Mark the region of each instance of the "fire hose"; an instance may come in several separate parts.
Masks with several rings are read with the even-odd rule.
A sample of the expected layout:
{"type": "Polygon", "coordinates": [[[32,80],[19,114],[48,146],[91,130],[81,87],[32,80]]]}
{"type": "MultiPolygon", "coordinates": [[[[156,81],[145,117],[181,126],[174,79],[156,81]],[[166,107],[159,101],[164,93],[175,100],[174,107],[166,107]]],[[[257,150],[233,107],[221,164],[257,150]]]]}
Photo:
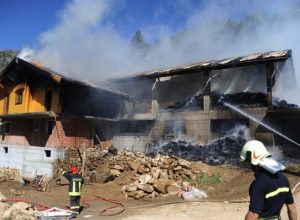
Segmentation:
{"type": "MultiPolygon", "coordinates": [[[[102,201],[107,202],[115,204],[114,205],[107,207],[100,211],[98,215],[101,216],[113,216],[118,215],[124,212],[125,208],[124,204],[119,201],[114,199],[106,198],[96,195],[96,186],[93,184],[85,184],[93,186],[93,195],[91,198],[83,199],[82,203],[86,209],[90,207],[90,202],[95,201],[102,201]],[[113,209],[116,212],[112,212],[113,209]]],[[[199,200],[197,201],[178,201],[166,202],[151,204],[139,206],[131,207],[127,207],[130,209],[135,208],[139,208],[155,206],[160,205],[167,205],[183,203],[196,202],[216,202],[239,203],[243,203],[250,202],[247,200],[234,200],[230,201],[218,200],[199,200]]],[[[24,202],[37,206],[39,211],[43,211],[50,208],[49,206],[44,204],[33,201],[28,199],[22,198],[12,198],[10,199],[6,199],[6,202],[24,202]]],[[[300,184],[300,182],[299,182],[292,188],[292,193],[294,193],[296,189],[300,184]]],[[[283,213],[284,216],[288,213],[283,213]]]]}
{"type": "MultiPolygon", "coordinates": [[[[113,205],[105,208],[99,212],[98,216],[113,216],[118,215],[125,211],[125,207],[123,203],[121,201],[109,198],[105,198],[101,196],[98,196],[96,190],[96,186],[93,184],[84,184],[87,185],[93,186],[93,194],[91,198],[89,198],[82,200],[82,203],[85,208],[89,208],[90,206],[89,202],[96,201],[102,201],[110,203],[114,204],[113,205]],[[113,209],[118,211],[112,211],[113,209]]],[[[43,204],[29,199],[17,197],[18,198],[12,198],[4,200],[9,203],[19,202],[23,202],[36,206],[37,210],[39,211],[43,211],[49,209],[50,207],[49,205],[43,204]]],[[[50,194],[46,194],[49,196],[54,197],[54,196],[50,194]]]]}

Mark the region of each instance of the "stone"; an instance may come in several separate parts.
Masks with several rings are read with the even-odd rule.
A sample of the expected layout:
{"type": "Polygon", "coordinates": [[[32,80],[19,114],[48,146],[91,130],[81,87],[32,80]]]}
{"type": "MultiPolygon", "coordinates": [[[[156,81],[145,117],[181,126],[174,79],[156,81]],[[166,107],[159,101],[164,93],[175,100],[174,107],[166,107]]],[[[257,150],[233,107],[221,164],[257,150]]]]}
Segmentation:
{"type": "Polygon", "coordinates": [[[164,158],[163,163],[166,165],[170,166],[174,161],[174,159],[172,158],[164,158]]]}
{"type": "Polygon", "coordinates": [[[154,191],[154,187],[152,185],[148,184],[138,184],[137,188],[143,191],[148,193],[152,193],[154,191]]]}
{"type": "Polygon", "coordinates": [[[8,203],[0,202],[0,218],[2,216],[4,212],[8,209],[10,205],[8,203]]]}
{"type": "Polygon", "coordinates": [[[183,173],[184,175],[190,178],[191,178],[196,175],[194,174],[189,170],[184,170],[183,173]]]}
{"type": "Polygon", "coordinates": [[[174,173],[172,169],[170,169],[169,168],[168,173],[170,179],[174,179],[174,173]]]}
{"type": "Polygon", "coordinates": [[[0,192],[0,202],[5,202],[6,201],[6,197],[0,192]]]}
{"type": "Polygon", "coordinates": [[[116,169],[111,169],[110,171],[110,175],[111,174],[114,176],[120,176],[121,174],[122,173],[118,170],[116,169]]]}
{"type": "Polygon", "coordinates": [[[173,167],[174,172],[175,171],[179,171],[182,170],[182,167],[180,166],[175,166],[177,167],[173,167]]]}
{"type": "Polygon", "coordinates": [[[169,178],[167,173],[166,173],[162,171],[161,171],[159,175],[159,179],[166,179],[167,180],[169,178]]]}
{"type": "Polygon", "coordinates": [[[171,185],[172,183],[172,181],[171,180],[157,179],[159,180],[155,180],[154,185],[153,185],[157,192],[164,194],[166,194],[166,190],[167,186],[171,185]]]}
{"type": "Polygon", "coordinates": [[[139,178],[139,183],[144,184],[148,183],[152,178],[151,175],[147,174],[143,174],[145,175],[141,175],[139,178]]]}
{"type": "Polygon", "coordinates": [[[146,194],[143,192],[145,191],[139,190],[137,191],[136,192],[136,193],[134,197],[135,199],[139,199],[143,198],[146,194]]]}
{"type": "Polygon", "coordinates": [[[145,173],[145,169],[143,165],[140,165],[137,169],[137,173],[141,174],[145,173]]]}
{"type": "Polygon", "coordinates": [[[136,191],[130,191],[132,192],[128,192],[126,195],[129,197],[135,197],[136,193],[136,191]]]}
{"type": "Polygon", "coordinates": [[[188,168],[190,167],[190,163],[188,161],[181,159],[179,159],[178,162],[179,165],[183,167],[188,168]]]}
{"type": "Polygon", "coordinates": [[[158,179],[159,178],[160,170],[159,168],[153,167],[151,170],[151,174],[154,179],[158,179]]]}
{"type": "Polygon", "coordinates": [[[32,205],[22,202],[17,202],[19,203],[15,203],[4,212],[2,216],[2,219],[22,219],[31,220],[35,220],[34,214],[38,212],[32,205]]]}
{"type": "Polygon", "coordinates": [[[148,200],[148,199],[152,199],[158,196],[159,194],[155,191],[152,192],[152,193],[145,195],[143,199],[148,200]]]}
{"type": "Polygon", "coordinates": [[[116,164],[117,165],[114,165],[113,169],[120,170],[118,171],[123,171],[124,169],[124,167],[120,165],[116,164]]]}
{"type": "Polygon", "coordinates": [[[138,187],[137,188],[137,184],[131,184],[126,186],[126,191],[129,192],[136,191],[138,187]]]}
{"type": "Polygon", "coordinates": [[[114,181],[115,177],[116,176],[109,174],[111,173],[102,173],[104,174],[97,173],[96,176],[96,182],[99,183],[103,183],[101,184],[109,182],[114,181]]]}
{"type": "Polygon", "coordinates": [[[168,195],[176,195],[180,190],[180,186],[176,184],[174,184],[167,186],[167,189],[166,190],[168,195]]]}

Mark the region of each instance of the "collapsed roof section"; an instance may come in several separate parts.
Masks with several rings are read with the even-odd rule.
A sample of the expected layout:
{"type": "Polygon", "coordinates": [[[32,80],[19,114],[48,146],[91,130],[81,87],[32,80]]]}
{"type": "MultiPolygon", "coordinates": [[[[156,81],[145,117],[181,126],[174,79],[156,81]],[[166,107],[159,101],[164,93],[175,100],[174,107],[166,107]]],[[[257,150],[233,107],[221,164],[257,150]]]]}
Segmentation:
{"type": "Polygon", "coordinates": [[[142,79],[149,78],[147,79],[178,75],[195,72],[215,70],[227,68],[244,66],[262,63],[270,61],[282,61],[287,59],[292,56],[292,52],[289,48],[288,50],[283,50],[273,51],[262,53],[257,53],[249,55],[230,58],[223,59],[219,60],[205,61],[192,64],[179,66],[170,68],[156,70],[144,72],[129,76],[120,78],[112,79],[112,81],[124,81],[134,79],[142,79]]]}

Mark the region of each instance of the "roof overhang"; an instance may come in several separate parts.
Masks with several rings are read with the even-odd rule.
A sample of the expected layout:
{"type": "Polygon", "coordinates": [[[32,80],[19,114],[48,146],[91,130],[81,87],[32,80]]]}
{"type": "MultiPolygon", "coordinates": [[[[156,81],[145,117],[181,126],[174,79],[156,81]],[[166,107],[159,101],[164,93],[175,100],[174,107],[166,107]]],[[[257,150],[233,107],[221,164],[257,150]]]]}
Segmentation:
{"type": "Polygon", "coordinates": [[[125,81],[133,79],[143,79],[147,78],[150,79],[170,76],[191,73],[206,71],[222,69],[227,68],[244,66],[257,64],[264,63],[271,61],[275,62],[276,61],[282,61],[287,59],[292,56],[292,50],[279,50],[277,51],[273,51],[262,53],[257,53],[249,55],[230,58],[223,59],[219,60],[205,61],[192,64],[179,66],[175,67],[150,71],[140,73],[126,77],[111,79],[111,81],[125,81]]]}
{"type": "Polygon", "coordinates": [[[30,61],[24,60],[18,57],[16,57],[4,68],[0,75],[0,83],[5,76],[5,75],[9,70],[11,68],[16,65],[20,65],[21,66],[25,69],[29,70],[35,73],[40,75],[40,76],[49,80],[51,80],[56,84],[62,86],[62,87],[68,85],[74,86],[87,87],[103,92],[123,98],[128,99],[132,99],[134,98],[124,93],[117,91],[113,91],[106,88],[95,85],[80,81],[72,79],[68,77],[62,75],[52,70],[47,68],[40,64],[34,61],[30,61]]]}

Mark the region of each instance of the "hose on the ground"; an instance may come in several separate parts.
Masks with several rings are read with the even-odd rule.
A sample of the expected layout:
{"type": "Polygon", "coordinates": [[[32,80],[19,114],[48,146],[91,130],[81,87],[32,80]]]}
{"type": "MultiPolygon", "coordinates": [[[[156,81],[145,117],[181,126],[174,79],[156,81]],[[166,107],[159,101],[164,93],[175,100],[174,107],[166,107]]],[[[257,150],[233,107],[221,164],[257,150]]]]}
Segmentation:
{"type": "MultiPolygon", "coordinates": [[[[84,184],[93,186],[93,195],[91,198],[83,199],[82,203],[86,209],[90,207],[89,202],[94,201],[102,201],[111,203],[115,205],[113,205],[105,208],[99,212],[99,216],[113,216],[118,215],[125,211],[125,205],[118,200],[117,200],[109,198],[105,198],[97,195],[96,186],[93,184],[84,184]],[[114,211],[117,210],[119,211],[114,211]]],[[[31,200],[24,198],[16,197],[18,198],[12,198],[4,200],[9,203],[20,202],[25,202],[32,205],[36,206],[38,211],[43,211],[48,209],[51,207],[48,205],[44,204],[31,200]]]]}
{"type": "Polygon", "coordinates": [[[109,198],[105,198],[97,195],[96,186],[93,184],[85,184],[88,185],[92,185],[93,187],[93,197],[86,199],[83,200],[82,203],[87,209],[90,205],[89,206],[89,202],[94,201],[103,201],[108,202],[114,204],[114,205],[108,207],[99,212],[99,216],[113,216],[118,215],[125,211],[125,207],[123,203],[122,203],[118,200],[113,199],[109,198]],[[112,210],[116,210],[114,209],[118,207],[119,207],[117,212],[112,212],[112,210]]]}
{"type": "MultiPolygon", "coordinates": [[[[105,208],[99,212],[99,216],[113,216],[118,215],[125,211],[125,207],[123,203],[122,203],[118,200],[107,198],[102,197],[97,195],[96,186],[93,184],[84,184],[93,186],[93,197],[82,200],[82,204],[83,204],[85,208],[89,208],[90,204],[89,203],[93,201],[102,201],[107,202],[115,204],[113,205],[105,208]]],[[[194,201],[175,201],[150,204],[139,206],[137,206],[127,207],[127,209],[139,208],[155,206],[162,205],[166,205],[182,203],[208,202],[216,202],[221,203],[219,202],[228,203],[246,203],[250,201],[248,200],[198,200],[194,201]]],[[[6,199],[6,202],[10,203],[13,202],[24,202],[37,206],[39,211],[42,211],[50,208],[49,206],[44,204],[33,201],[28,199],[22,198],[12,198],[10,199],[6,199]]],[[[300,184],[300,182],[299,182],[292,188],[292,193],[294,193],[296,189],[300,184]]],[[[284,213],[282,214],[286,214],[288,213],[284,213]]]]}

